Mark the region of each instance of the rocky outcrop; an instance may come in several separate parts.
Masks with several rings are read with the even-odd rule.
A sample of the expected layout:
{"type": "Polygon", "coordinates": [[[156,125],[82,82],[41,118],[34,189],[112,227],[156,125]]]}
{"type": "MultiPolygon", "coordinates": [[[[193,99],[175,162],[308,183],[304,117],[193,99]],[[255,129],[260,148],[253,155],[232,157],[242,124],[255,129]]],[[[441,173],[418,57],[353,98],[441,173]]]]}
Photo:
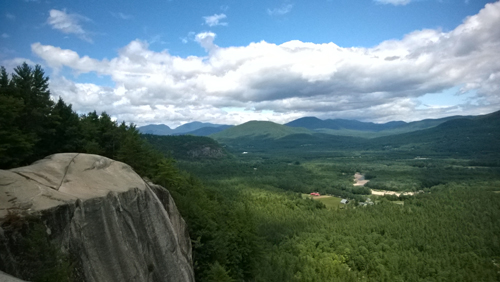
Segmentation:
{"type": "Polygon", "coordinates": [[[22,282],[25,280],[21,280],[0,271],[0,282],[22,282]]]}
{"type": "Polygon", "coordinates": [[[74,280],[81,281],[194,281],[191,252],[191,245],[185,222],[180,215],[168,191],[162,187],[145,181],[140,177],[126,164],[96,155],[70,153],[52,155],[29,166],[0,172],[0,220],[2,224],[0,231],[0,270],[17,277],[23,277],[22,262],[16,260],[16,248],[15,243],[19,241],[19,232],[14,232],[12,220],[28,216],[37,218],[42,223],[48,237],[55,246],[71,258],[74,280]]]}
{"type": "Polygon", "coordinates": [[[194,149],[188,150],[187,155],[191,158],[214,158],[216,159],[226,157],[226,153],[222,148],[218,147],[205,146],[201,146],[199,147],[194,149]]]}

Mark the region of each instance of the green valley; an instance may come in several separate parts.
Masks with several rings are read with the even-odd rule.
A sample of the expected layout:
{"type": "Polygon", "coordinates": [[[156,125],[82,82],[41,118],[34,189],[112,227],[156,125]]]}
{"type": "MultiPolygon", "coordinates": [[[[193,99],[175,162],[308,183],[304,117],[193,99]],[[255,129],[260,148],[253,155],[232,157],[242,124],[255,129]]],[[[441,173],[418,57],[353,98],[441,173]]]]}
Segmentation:
{"type": "Polygon", "coordinates": [[[201,281],[213,270],[211,262],[221,266],[226,274],[236,280],[279,281],[494,281],[500,278],[496,263],[500,258],[500,194],[499,133],[498,112],[489,115],[448,120],[434,127],[402,134],[370,139],[307,132],[295,134],[269,122],[251,122],[251,130],[245,125],[212,135],[232,156],[224,159],[178,159],[177,167],[197,177],[204,188],[194,193],[184,185],[172,191],[181,211],[185,211],[192,228],[195,256],[201,281]],[[361,172],[368,181],[364,186],[354,186],[354,175],[361,172]],[[372,194],[372,189],[388,191],[386,195],[372,194]],[[237,250],[243,255],[236,258],[230,250],[237,250]],[[320,197],[308,196],[312,192],[320,192],[320,197]],[[274,136],[268,131],[276,127],[277,132],[274,136]],[[348,199],[349,203],[341,204],[340,199],[348,199]],[[205,209],[204,216],[200,217],[199,212],[205,209]],[[389,194],[395,191],[401,196],[389,194]]]}

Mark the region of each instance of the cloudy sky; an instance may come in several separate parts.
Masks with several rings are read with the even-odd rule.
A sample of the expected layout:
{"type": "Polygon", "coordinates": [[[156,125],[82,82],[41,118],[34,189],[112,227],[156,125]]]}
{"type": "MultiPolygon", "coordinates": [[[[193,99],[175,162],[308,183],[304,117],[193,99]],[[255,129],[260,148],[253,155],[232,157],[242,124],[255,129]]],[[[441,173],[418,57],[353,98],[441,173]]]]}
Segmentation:
{"type": "Polygon", "coordinates": [[[118,120],[139,124],[163,123],[173,127],[192,121],[237,124],[252,120],[267,120],[282,123],[304,116],[354,119],[377,122],[397,120],[409,121],[455,115],[478,115],[500,110],[500,2],[477,0],[277,0],[265,1],[209,0],[117,1],[6,0],[0,2],[0,62],[9,72],[23,61],[42,65],[49,76],[51,93],[55,99],[61,97],[80,113],[105,111],[118,120]]]}

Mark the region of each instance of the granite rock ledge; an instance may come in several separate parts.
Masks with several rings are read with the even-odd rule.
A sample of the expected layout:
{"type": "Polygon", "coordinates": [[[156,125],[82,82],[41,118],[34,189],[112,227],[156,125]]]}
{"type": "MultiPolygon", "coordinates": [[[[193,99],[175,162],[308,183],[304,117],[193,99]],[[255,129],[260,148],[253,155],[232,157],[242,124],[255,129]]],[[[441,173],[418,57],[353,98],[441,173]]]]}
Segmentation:
{"type": "Polygon", "coordinates": [[[70,153],[52,155],[29,166],[0,171],[0,271],[22,279],[24,270],[20,261],[16,261],[14,242],[19,241],[19,232],[14,232],[5,223],[11,215],[36,217],[43,224],[51,243],[73,259],[75,281],[195,281],[192,263],[191,243],[185,222],[179,213],[171,196],[165,188],[146,181],[136,174],[129,165],[97,155],[70,153]]]}

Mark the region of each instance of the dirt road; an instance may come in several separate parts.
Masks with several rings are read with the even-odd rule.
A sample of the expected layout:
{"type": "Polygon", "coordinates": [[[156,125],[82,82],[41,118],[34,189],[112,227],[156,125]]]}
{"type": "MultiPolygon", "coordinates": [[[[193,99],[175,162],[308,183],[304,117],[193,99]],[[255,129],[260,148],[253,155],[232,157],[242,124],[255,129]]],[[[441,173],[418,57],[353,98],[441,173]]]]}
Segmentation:
{"type": "MultiPolygon", "coordinates": [[[[401,194],[406,195],[413,195],[416,193],[412,192],[400,192],[381,190],[375,190],[371,189],[372,195],[377,195],[381,196],[386,195],[395,195],[399,197],[401,194]]],[[[369,180],[365,180],[364,175],[360,174],[361,173],[356,172],[354,176],[355,183],[352,185],[357,186],[364,186],[365,184],[369,182],[369,180]]]]}
{"type": "Polygon", "coordinates": [[[370,180],[365,180],[365,179],[364,175],[360,174],[361,173],[356,172],[354,176],[354,181],[356,182],[352,185],[357,186],[364,186],[370,180]]]}

